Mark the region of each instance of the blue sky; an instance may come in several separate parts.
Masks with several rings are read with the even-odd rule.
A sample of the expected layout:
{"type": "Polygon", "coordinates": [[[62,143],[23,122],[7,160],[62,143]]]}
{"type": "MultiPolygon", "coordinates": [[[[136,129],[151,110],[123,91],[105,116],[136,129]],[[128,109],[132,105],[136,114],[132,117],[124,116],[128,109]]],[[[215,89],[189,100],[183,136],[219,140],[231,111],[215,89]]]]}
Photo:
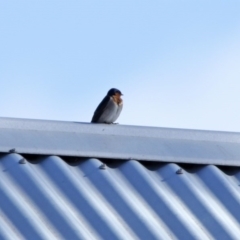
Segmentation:
{"type": "Polygon", "coordinates": [[[240,131],[240,113],[239,109],[240,95],[240,1],[203,1],[170,1],[162,0],[138,1],[132,0],[124,1],[96,0],[86,1],[26,1],[0,1],[0,116],[85,122],[89,122],[95,109],[110,88],[117,87],[124,93],[124,107],[121,115],[117,121],[121,124],[213,130],[240,131]]]}

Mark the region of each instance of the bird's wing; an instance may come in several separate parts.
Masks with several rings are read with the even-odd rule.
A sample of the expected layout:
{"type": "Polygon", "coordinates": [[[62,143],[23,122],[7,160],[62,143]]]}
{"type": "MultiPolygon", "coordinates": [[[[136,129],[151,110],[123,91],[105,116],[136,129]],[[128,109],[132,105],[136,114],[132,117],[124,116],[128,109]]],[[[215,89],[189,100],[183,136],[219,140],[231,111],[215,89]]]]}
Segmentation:
{"type": "Polygon", "coordinates": [[[107,105],[110,100],[110,97],[109,96],[105,96],[105,97],[100,103],[95,111],[91,121],[93,123],[99,122],[98,121],[105,109],[107,105]]]}

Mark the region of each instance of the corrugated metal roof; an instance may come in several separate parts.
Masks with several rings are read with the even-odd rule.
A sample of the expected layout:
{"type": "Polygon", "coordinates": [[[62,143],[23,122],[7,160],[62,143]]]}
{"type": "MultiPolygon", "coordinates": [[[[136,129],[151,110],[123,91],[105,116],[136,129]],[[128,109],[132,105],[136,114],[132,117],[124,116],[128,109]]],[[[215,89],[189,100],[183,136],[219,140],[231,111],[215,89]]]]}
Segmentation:
{"type": "Polygon", "coordinates": [[[240,233],[240,168],[235,166],[240,166],[240,133],[234,133],[175,129],[80,123],[18,119],[0,118],[0,198],[0,239],[81,239],[85,240],[92,239],[165,239],[239,239],[240,233]],[[7,153],[14,148],[17,153],[7,153]]]}
{"type": "Polygon", "coordinates": [[[125,161],[107,160],[105,168],[100,166],[104,163],[97,159],[76,160],[70,164],[57,156],[46,156],[33,163],[38,156],[30,156],[13,153],[0,155],[0,239],[109,239],[164,239],[239,239],[240,233],[240,169],[236,167],[227,168],[221,168],[211,165],[185,165],[181,166],[173,163],[141,162],[134,160],[125,161]],[[178,169],[182,167],[182,174],[177,174],[178,169]],[[22,158],[29,159],[33,162],[26,161],[22,158]]]}
{"type": "Polygon", "coordinates": [[[103,158],[128,160],[132,159],[148,161],[157,161],[181,163],[214,164],[217,165],[240,166],[240,133],[175,129],[166,128],[144,127],[117,125],[96,124],[84,123],[52,121],[32,120],[22,119],[0,118],[0,152],[7,152],[14,147],[18,153],[40,154],[49,155],[71,156],[103,158]]]}

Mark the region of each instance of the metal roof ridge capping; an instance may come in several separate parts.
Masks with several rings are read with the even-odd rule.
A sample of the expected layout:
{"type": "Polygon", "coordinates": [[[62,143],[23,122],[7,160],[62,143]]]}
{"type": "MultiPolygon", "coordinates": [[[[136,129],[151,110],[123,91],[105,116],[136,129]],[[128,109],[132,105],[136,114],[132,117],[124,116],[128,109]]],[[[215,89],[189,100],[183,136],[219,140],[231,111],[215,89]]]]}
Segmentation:
{"type": "Polygon", "coordinates": [[[148,127],[121,125],[95,124],[87,123],[57,121],[24,119],[10,118],[0,118],[0,152],[10,152],[8,151],[15,148],[18,153],[25,154],[65,155],[72,156],[101,158],[118,159],[125,160],[132,159],[150,161],[185,163],[208,164],[235,166],[240,166],[240,133],[228,132],[166,128],[156,127],[148,127]]]}

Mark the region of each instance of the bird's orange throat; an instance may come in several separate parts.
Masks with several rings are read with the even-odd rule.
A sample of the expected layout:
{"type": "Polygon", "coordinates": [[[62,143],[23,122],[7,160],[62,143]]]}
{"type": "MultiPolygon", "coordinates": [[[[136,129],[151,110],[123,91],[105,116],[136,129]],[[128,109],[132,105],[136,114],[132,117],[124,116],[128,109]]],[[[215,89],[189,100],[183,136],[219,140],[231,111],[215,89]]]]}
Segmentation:
{"type": "Polygon", "coordinates": [[[120,95],[116,95],[112,96],[114,102],[118,104],[119,105],[121,105],[123,102],[123,100],[122,100],[120,95]]]}

